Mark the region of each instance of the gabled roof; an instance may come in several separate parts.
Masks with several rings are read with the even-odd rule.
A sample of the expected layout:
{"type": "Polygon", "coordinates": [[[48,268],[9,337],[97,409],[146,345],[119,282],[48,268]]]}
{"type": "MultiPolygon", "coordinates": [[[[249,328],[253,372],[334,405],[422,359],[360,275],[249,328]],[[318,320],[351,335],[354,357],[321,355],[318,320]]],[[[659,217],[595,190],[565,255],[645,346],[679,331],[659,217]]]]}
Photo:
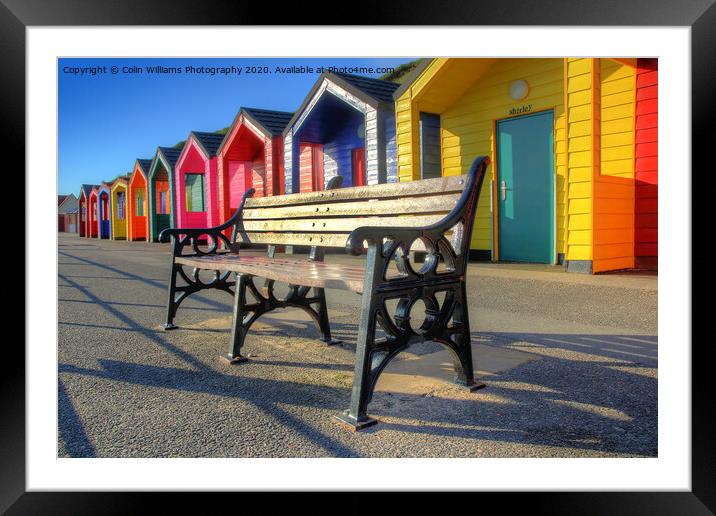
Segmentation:
{"type": "Polygon", "coordinates": [[[58,195],[58,206],[60,206],[68,196],[66,195],[58,195]]]}
{"type": "Polygon", "coordinates": [[[399,86],[399,84],[388,81],[350,74],[326,71],[322,73],[288,123],[283,132],[285,136],[290,128],[300,117],[326,78],[347,91],[362,101],[375,108],[381,107],[394,108],[393,93],[399,86]]]}
{"type": "Polygon", "coordinates": [[[137,159],[136,162],[140,167],[140,168],[146,177],[148,173],[149,172],[149,168],[151,165],[152,159],[137,159]]]}
{"type": "Polygon", "coordinates": [[[336,72],[329,72],[329,73],[342,79],[356,88],[378,101],[392,103],[393,99],[393,92],[401,86],[396,83],[379,79],[336,72]]]}
{"type": "Polygon", "coordinates": [[[90,194],[93,189],[98,187],[98,185],[90,184],[83,184],[81,188],[81,192],[82,190],[85,194],[85,198],[86,196],[88,198],[90,194]]]}
{"type": "Polygon", "coordinates": [[[72,193],[68,195],[61,195],[57,197],[62,199],[58,206],[58,213],[66,213],[78,206],[78,199],[72,193]]]}
{"type": "Polygon", "coordinates": [[[293,113],[280,111],[252,108],[241,107],[224,136],[217,152],[221,151],[230,139],[235,127],[242,115],[252,123],[260,131],[267,137],[280,136],[293,116],[293,113]]]}
{"type": "Polygon", "coordinates": [[[224,134],[212,133],[207,132],[191,131],[190,137],[193,135],[198,144],[202,147],[203,151],[211,158],[215,157],[225,136],[224,134]]]}
{"type": "Polygon", "coordinates": [[[179,148],[169,147],[165,147],[159,146],[157,152],[162,154],[172,169],[174,168],[185,145],[183,145],[179,148]]]}
{"type": "Polygon", "coordinates": [[[281,135],[283,131],[293,116],[293,112],[287,112],[254,108],[246,108],[242,107],[240,111],[244,113],[250,120],[266,129],[272,136],[276,136],[281,135]]]}

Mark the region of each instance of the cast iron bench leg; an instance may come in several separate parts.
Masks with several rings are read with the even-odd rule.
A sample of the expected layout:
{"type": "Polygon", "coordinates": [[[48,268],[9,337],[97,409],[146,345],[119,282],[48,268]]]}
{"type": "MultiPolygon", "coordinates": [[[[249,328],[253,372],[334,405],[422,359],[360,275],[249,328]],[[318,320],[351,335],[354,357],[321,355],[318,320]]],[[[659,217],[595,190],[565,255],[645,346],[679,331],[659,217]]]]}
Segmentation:
{"type": "Polygon", "coordinates": [[[356,346],[354,376],[349,409],[337,415],[337,419],[355,431],[374,425],[378,421],[367,416],[367,409],[377,378],[389,357],[385,356],[375,357],[379,359],[374,362],[374,340],[376,325],[377,303],[373,302],[374,296],[364,292],[363,299],[363,309],[357,337],[356,346]]]}
{"type": "Polygon", "coordinates": [[[233,322],[229,350],[227,354],[222,357],[231,364],[241,363],[249,360],[240,354],[240,351],[249,328],[258,315],[256,311],[249,320],[245,322],[245,318],[248,313],[246,309],[246,291],[248,283],[251,281],[251,277],[243,274],[236,273],[236,288],[234,296],[233,313],[233,322]]]}
{"type": "Polygon", "coordinates": [[[166,319],[164,326],[164,330],[170,330],[178,328],[173,322],[177,312],[178,304],[176,301],[176,288],[177,270],[178,266],[174,264],[174,259],[172,256],[172,263],[170,279],[168,290],[167,310],[166,319]]]}
{"type": "Polygon", "coordinates": [[[442,342],[453,351],[453,362],[455,374],[455,383],[464,386],[470,391],[474,391],[486,387],[484,383],[475,381],[471,345],[471,338],[469,320],[467,308],[467,302],[466,289],[463,283],[459,290],[459,300],[453,312],[453,324],[451,329],[450,327],[451,339],[442,342]]]}
{"type": "Polygon", "coordinates": [[[320,340],[324,341],[328,345],[334,345],[339,344],[343,341],[339,340],[333,339],[331,333],[326,300],[325,291],[323,288],[315,288],[314,290],[317,298],[319,299],[317,312],[319,329],[322,335],[320,340]]]}

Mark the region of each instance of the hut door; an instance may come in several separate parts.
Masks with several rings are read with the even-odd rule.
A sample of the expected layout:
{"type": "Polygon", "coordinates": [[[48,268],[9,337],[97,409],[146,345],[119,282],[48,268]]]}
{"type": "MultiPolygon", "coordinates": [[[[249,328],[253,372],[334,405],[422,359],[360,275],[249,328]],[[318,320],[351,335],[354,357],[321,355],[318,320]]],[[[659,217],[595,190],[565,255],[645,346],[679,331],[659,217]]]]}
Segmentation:
{"type": "Polygon", "coordinates": [[[365,186],[365,148],[358,148],[352,150],[352,165],[353,169],[352,186],[365,186]]]}
{"type": "Polygon", "coordinates": [[[522,262],[553,263],[554,235],[554,199],[553,112],[548,112],[500,121],[497,126],[498,226],[499,256],[501,260],[522,262]]]}

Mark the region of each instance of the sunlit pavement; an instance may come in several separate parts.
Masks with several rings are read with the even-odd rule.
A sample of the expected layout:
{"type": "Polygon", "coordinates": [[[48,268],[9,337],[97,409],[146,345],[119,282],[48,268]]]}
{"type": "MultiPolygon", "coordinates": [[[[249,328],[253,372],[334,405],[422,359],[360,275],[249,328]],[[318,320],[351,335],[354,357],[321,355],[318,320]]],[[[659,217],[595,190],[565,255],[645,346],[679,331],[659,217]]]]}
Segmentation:
{"type": "MultiPolygon", "coordinates": [[[[169,245],[134,242],[97,241],[61,234],[59,245],[59,455],[77,457],[325,457],[570,457],[657,456],[657,276],[638,274],[591,276],[564,273],[560,267],[478,263],[469,265],[468,285],[475,368],[488,387],[472,394],[453,385],[450,357],[437,345],[428,343],[410,348],[390,364],[382,376],[368,412],[381,423],[357,434],[344,430],[331,416],[349,405],[360,296],[342,291],[328,291],[332,330],[345,344],[326,348],[309,318],[299,311],[279,311],[266,315],[252,328],[245,349],[251,360],[238,366],[226,366],[217,358],[226,351],[229,335],[231,298],[223,291],[194,295],[180,307],[176,322],[181,328],[171,332],[162,331],[169,264],[169,245]]],[[[342,255],[329,255],[328,261],[360,260],[342,255]]]]}

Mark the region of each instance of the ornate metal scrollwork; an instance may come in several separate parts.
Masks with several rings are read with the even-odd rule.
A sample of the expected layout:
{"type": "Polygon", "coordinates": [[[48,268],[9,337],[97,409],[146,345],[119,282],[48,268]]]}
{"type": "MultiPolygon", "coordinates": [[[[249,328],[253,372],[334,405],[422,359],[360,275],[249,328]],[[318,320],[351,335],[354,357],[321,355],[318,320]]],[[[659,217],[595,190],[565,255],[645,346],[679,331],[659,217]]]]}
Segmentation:
{"type": "Polygon", "coordinates": [[[489,158],[479,157],[472,164],[462,195],[450,213],[440,222],[422,228],[380,227],[365,226],[354,230],[348,238],[347,249],[352,255],[361,252],[364,242],[368,243],[366,279],[356,350],[356,363],[350,408],[336,417],[356,430],[372,425],[377,421],[367,416],[367,407],[380,374],[394,357],[413,343],[435,340],[451,352],[456,375],[454,380],[472,390],[485,386],[474,380],[465,281],[468,249],[477,202],[489,158]],[[425,259],[420,266],[412,266],[409,259],[410,250],[416,241],[421,241],[425,249],[425,259]],[[411,311],[419,299],[425,304],[425,318],[417,329],[411,325],[411,311]],[[386,303],[390,299],[398,299],[394,317],[390,317],[386,303]],[[385,333],[385,338],[375,338],[378,327],[385,333]],[[395,263],[398,274],[390,274],[391,263],[395,263]],[[441,304],[437,297],[437,293],[445,293],[441,304]]]}
{"type": "Polygon", "coordinates": [[[253,276],[242,274],[236,274],[237,291],[234,300],[234,325],[230,342],[230,348],[225,358],[231,363],[243,362],[247,359],[240,352],[249,329],[260,316],[277,308],[284,308],[293,307],[302,309],[311,317],[318,327],[321,334],[321,339],[329,345],[337,344],[341,342],[332,338],[330,328],[324,289],[295,285],[289,285],[289,293],[281,299],[274,294],[275,280],[265,280],[261,290],[256,287],[253,276]],[[247,298],[247,292],[255,299],[250,303],[247,298]],[[313,289],[313,295],[308,295],[313,289]]]}

